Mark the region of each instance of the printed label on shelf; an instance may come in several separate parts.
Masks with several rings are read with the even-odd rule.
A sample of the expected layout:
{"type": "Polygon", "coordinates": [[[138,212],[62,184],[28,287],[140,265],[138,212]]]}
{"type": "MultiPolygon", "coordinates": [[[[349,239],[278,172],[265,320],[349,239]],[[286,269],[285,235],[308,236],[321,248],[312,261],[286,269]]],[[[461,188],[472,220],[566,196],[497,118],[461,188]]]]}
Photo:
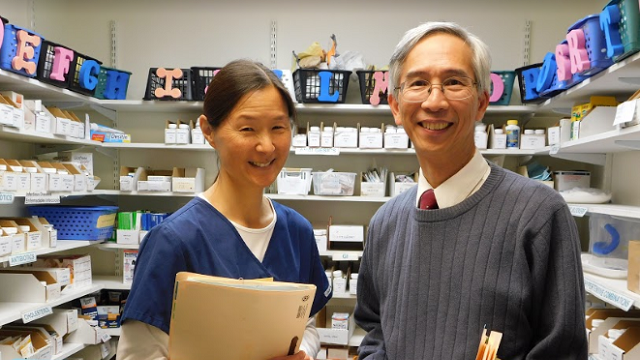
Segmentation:
{"type": "Polygon", "coordinates": [[[110,346],[108,342],[106,342],[101,344],[100,343],[100,348],[102,359],[104,359],[108,357],[110,353],[110,346]]]}
{"type": "Polygon", "coordinates": [[[583,217],[588,211],[588,207],[570,205],[569,206],[571,214],[575,217],[583,217]]]}
{"type": "Polygon", "coordinates": [[[10,193],[0,193],[0,204],[12,204],[14,201],[14,195],[10,193]]]}
{"type": "Polygon", "coordinates": [[[554,144],[556,145],[552,145],[550,148],[549,154],[552,155],[553,155],[557,154],[560,148],[560,145],[558,144],[554,144]]]}
{"type": "Polygon", "coordinates": [[[111,337],[104,329],[100,328],[96,328],[97,335],[100,340],[104,343],[108,342],[111,338],[111,337]]]}
{"type": "Polygon", "coordinates": [[[358,253],[352,253],[346,252],[344,253],[334,253],[332,257],[333,262],[334,261],[356,261],[360,258],[358,253]]]}
{"type": "Polygon", "coordinates": [[[636,109],[636,102],[634,99],[633,101],[629,101],[621,103],[617,107],[615,118],[613,124],[613,126],[626,123],[632,121],[634,117],[636,109]]]}
{"type": "Polygon", "coordinates": [[[11,267],[25,264],[35,262],[37,258],[36,254],[31,252],[27,253],[23,253],[10,256],[9,260],[9,264],[11,267]]]}
{"type": "Polygon", "coordinates": [[[22,314],[22,319],[23,323],[27,323],[41,318],[49,315],[53,314],[52,307],[48,306],[44,306],[46,307],[39,308],[22,314]]]}
{"type": "Polygon", "coordinates": [[[336,156],[340,155],[340,148],[313,148],[306,147],[302,148],[295,148],[295,155],[321,155],[336,156]]]}
{"type": "Polygon", "coordinates": [[[591,294],[602,300],[623,310],[628,311],[633,306],[634,300],[605,287],[585,277],[584,279],[586,291],[591,294]]]}
{"type": "Polygon", "coordinates": [[[25,197],[25,205],[51,204],[60,204],[61,200],[60,195],[46,194],[27,194],[25,197]]]}

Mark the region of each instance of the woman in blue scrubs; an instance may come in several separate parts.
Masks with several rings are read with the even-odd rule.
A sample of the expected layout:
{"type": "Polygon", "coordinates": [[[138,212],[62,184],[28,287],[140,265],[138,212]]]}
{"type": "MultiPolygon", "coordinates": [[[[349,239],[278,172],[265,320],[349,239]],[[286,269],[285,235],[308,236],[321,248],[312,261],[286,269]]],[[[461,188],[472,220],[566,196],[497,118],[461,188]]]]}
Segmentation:
{"type": "Polygon", "coordinates": [[[311,224],[295,211],[263,196],[263,189],[273,183],[286,162],[290,149],[293,123],[296,119],[295,107],[287,90],[274,73],[261,64],[246,60],[237,60],[228,64],[217,73],[206,92],[204,103],[204,113],[198,119],[205,138],[216,151],[219,161],[219,172],[214,184],[149,232],[141,246],[131,291],[122,317],[123,323],[117,354],[119,360],[168,359],[168,336],[175,275],[182,271],[225,277],[250,279],[271,277],[278,281],[315,284],[317,289],[309,321],[298,353],[281,359],[294,360],[313,359],[320,345],[313,317],[331,298],[331,289],[320,260],[311,224]]]}

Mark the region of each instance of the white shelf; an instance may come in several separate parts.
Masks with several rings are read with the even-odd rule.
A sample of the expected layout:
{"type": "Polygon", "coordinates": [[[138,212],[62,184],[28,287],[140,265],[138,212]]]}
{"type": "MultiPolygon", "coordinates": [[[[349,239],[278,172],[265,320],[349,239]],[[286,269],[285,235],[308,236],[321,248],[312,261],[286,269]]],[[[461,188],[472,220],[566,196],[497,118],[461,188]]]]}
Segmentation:
{"type": "Polygon", "coordinates": [[[560,154],[565,153],[608,153],[634,150],[617,143],[619,141],[625,141],[632,140],[640,142],[640,126],[636,125],[631,127],[609,131],[595,135],[569,141],[562,144],[559,151],[560,154]]]}
{"type": "Polygon", "coordinates": [[[0,70],[0,89],[14,91],[23,95],[28,99],[42,99],[50,103],[55,103],[68,102],[79,104],[83,106],[90,104],[99,105],[101,101],[97,99],[90,97],[65,89],[44,83],[35,78],[30,78],[23,76],[4,70],[0,70]]]}
{"type": "Polygon", "coordinates": [[[627,311],[622,305],[626,304],[631,306],[640,307],[640,295],[630,291],[627,288],[627,279],[616,279],[608,278],[584,272],[584,276],[585,284],[587,292],[612,305],[627,311]]]}
{"type": "Polygon", "coordinates": [[[187,144],[179,145],[159,143],[104,143],[99,146],[106,148],[114,148],[123,150],[132,149],[168,150],[200,151],[215,151],[209,144],[187,144]]]}
{"type": "Polygon", "coordinates": [[[330,257],[351,258],[357,257],[358,258],[362,257],[363,251],[358,251],[338,250],[324,250],[326,251],[321,251],[319,252],[320,256],[330,257]]]}
{"type": "Polygon", "coordinates": [[[121,276],[102,276],[98,275],[92,277],[94,283],[100,285],[102,289],[117,290],[131,290],[131,284],[124,284],[121,276]]]}
{"type": "Polygon", "coordinates": [[[332,298],[333,299],[349,299],[353,300],[357,299],[357,296],[349,293],[333,293],[332,298]]]}
{"type": "Polygon", "coordinates": [[[600,214],[623,217],[635,219],[640,219],[640,207],[634,206],[621,205],[609,204],[587,204],[569,203],[569,208],[573,211],[580,212],[581,209],[583,213],[586,207],[586,215],[595,214],[600,214]]]}
{"type": "Polygon", "coordinates": [[[583,81],[575,86],[556,96],[546,101],[540,105],[540,110],[552,110],[563,113],[568,114],[572,106],[576,103],[583,103],[588,102],[590,96],[594,94],[627,97],[632,94],[638,89],[640,77],[639,75],[640,65],[640,53],[637,53],[622,61],[614,64],[607,69],[583,81]]]}
{"type": "Polygon", "coordinates": [[[7,140],[25,142],[43,144],[72,144],[92,146],[101,146],[102,142],[75,138],[73,137],[40,132],[29,132],[6,126],[0,126],[0,139],[7,140]]]}
{"type": "Polygon", "coordinates": [[[356,327],[352,336],[349,340],[349,346],[354,346],[356,347],[360,345],[363,340],[366,333],[362,328],[358,327],[356,327]]]}
{"type": "MultiPolygon", "coordinates": [[[[65,251],[79,248],[86,247],[96,244],[96,241],[74,240],[57,240],[57,247],[53,248],[47,248],[39,249],[34,251],[17,254],[15,255],[33,254],[37,256],[65,251]]],[[[9,262],[10,256],[0,257],[0,264],[4,262],[9,262]]]]}
{"type": "Polygon", "coordinates": [[[121,249],[126,250],[124,249],[131,250],[135,250],[139,249],[139,244],[131,245],[118,244],[113,242],[105,242],[107,243],[102,243],[95,246],[102,250],[117,250],[121,249]]]}
{"type": "Polygon", "coordinates": [[[51,360],[61,360],[66,359],[71,356],[75,354],[86,347],[86,345],[85,344],[73,343],[63,343],[63,347],[62,352],[52,357],[51,360]]]}
{"type": "Polygon", "coordinates": [[[93,284],[92,286],[79,289],[69,294],[62,295],[57,299],[53,301],[45,303],[26,303],[4,302],[0,302],[0,326],[17,320],[22,319],[22,314],[44,308],[45,307],[55,307],[81,297],[88,294],[102,289],[102,285],[98,284],[93,284]]]}

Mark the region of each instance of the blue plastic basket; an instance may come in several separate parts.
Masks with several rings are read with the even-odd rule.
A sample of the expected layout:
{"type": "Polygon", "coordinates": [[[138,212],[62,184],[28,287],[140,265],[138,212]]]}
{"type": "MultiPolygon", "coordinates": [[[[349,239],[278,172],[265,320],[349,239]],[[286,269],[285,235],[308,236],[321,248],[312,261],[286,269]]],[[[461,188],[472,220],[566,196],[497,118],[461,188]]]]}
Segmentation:
{"type": "Polygon", "coordinates": [[[607,46],[604,33],[600,27],[600,22],[599,15],[590,15],[578,21],[568,29],[569,33],[573,30],[580,29],[584,32],[585,40],[585,45],[589,59],[590,64],[590,68],[582,72],[581,75],[593,75],[605,69],[613,64],[613,60],[607,56],[607,46]]]}
{"type": "Polygon", "coordinates": [[[107,239],[111,238],[114,227],[118,206],[112,206],[74,207],[66,206],[33,206],[28,208],[31,215],[43,217],[57,229],[58,233],[58,239],[65,240],[87,240],[94,241],[107,239]]]}
{"type": "MultiPolygon", "coordinates": [[[[515,71],[492,71],[491,73],[498,75],[502,79],[504,86],[504,91],[501,97],[496,101],[489,103],[492,105],[509,105],[511,97],[515,78],[516,74],[515,71]]],[[[491,91],[493,94],[493,86],[491,91]]]]}
{"type": "Polygon", "coordinates": [[[18,48],[17,37],[17,32],[21,30],[25,31],[30,35],[37,35],[41,40],[39,45],[33,47],[34,51],[34,55],[31,61],[37,67],[40,56],[40,51],[44,38],[35,32],[10,24],[6,24],[4,27],[4,36],[2,46],[0,49],[0,68],[28,77],[36,77],[36,70],[30,75],[25,69],[17,70],[13,69],[12,62],[16,56],[18,48]]]}
{"type": "Polygon", "coordinates": [[[640,49],[640,11],[639,2],[635,0],[612,0],[606,5],[617,5],[620,12],[619,32],[624,49],[624,53],[613,58],[617,62],[639,51],[640,49]]]}

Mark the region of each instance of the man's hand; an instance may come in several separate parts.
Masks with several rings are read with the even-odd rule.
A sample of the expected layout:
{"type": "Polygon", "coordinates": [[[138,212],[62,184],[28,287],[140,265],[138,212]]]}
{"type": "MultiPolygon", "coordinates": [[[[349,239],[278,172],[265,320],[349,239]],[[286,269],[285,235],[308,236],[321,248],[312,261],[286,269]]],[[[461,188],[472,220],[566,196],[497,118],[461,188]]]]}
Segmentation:
{"type": "Polygon", "coordinates": [[[278,357],[270,359],[271,360],[314,360],[311,356],[307,355],[304,351],[300,350],[299,352],[293,355],[278,357]]]}

